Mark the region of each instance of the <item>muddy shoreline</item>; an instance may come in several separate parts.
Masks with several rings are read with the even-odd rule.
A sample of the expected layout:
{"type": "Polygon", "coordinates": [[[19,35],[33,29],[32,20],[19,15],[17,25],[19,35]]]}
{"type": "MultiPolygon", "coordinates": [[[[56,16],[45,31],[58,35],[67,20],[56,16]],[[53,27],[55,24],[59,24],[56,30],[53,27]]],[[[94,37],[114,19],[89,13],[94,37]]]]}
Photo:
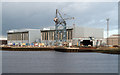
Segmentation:
{"type": "Polygon", "coordinates": [[[115,49],[117,48],[110,49],[100,48],[68,48],[54,47],[30,47],[32,48],[28,47],[2,47],[1,50],[4,51],[52,51],[65,52],[78,52],[76,53],[81,52],[89,52],[87,53],[92,52],[101,53],[114,54],[120,54],[120,48],[115,49]]]}

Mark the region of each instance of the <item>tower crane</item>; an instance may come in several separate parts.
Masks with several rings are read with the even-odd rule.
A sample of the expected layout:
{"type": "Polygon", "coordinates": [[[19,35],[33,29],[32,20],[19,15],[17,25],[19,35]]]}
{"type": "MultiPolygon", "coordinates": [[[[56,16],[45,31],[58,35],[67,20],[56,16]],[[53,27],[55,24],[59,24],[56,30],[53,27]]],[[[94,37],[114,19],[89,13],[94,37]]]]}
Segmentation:
{"type": "Polygon", "coordinates": [[[61,42],[59,41],[66,42],[67,38],[67,34],[66,25],[66,20],[70,19],[68,20],[73,19],[75,18],[73,17],[63,18],[61,14],[57,8],[56,10],[56,15],[54,19],[55,25],[55,31],[56,29],[55,33],[55,37],[56,43],[61,42]],[[59,36],[57,35],[61,34],[62,32],[62,39],[59,39],[59,36]],[[59,29],[60,26],[62,26],[62,29],[59,29]]]}

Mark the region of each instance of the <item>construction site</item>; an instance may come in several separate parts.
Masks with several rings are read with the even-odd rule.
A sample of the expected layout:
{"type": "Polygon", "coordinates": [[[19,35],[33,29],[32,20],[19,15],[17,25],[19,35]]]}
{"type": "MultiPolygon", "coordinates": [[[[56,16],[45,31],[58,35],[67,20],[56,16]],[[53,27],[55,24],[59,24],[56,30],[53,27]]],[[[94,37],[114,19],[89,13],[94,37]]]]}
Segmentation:
{"type": "MultiPolygon", "coordinates": [[[[100,28],[96,28],[84,27],[77,26],[74,24],[71,26],[67,25],[67,20],[72,20],[76,18],[74,17],[64,17],[64,14],[63,16],[57,8],[56,10],[56,15],[54,19],[55,26],[53,27],[49,27],[38,29],[19,29],[15,30],[15,29],[7,31],[7,49],[8,47],[21,48],[49,48],[47,49],[54,48],[59,48],[56,50],[60,50],[64,48],[73,50],[77,48],[78,49],[86,50],[95,49],[99,47],[99,48],[104,47],[111,47],[113,49],[118,49],[118,48],[108,45],[108,44],[104,38],[104,29],[100,28]]],[[[103,51],[106,48],[102,48],[103,51]]],[[[116,45],[118,45],[117,43],[116,45]]]]}

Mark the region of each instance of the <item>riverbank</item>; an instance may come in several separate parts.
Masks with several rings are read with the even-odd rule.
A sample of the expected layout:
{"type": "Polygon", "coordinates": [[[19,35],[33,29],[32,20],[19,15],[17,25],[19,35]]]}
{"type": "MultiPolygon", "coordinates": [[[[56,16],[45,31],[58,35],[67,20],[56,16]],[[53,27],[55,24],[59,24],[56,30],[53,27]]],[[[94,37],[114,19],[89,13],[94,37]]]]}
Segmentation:
{"type": "Polygon", "coordinates": [[[55,49],[51,47],[2,47],[2,51],[51,51],[55,49]]]}
{"type": "Polygon", "coordinates": [[[56,51],[63,52],[94,52],[101,53],[114,54],[120,54],[120,48],[73,48],[75,49],[71,48],[55,48],[56,51]]]}
{"type": "Polygon", "coordinates": [[[120,48],[116,47],[110,47],[112,48],[108,47],[98,47],[100,48],[92,47],[86,47],[88,48],[82,47],[77,48],[79,47],[68,48],[70,47],[1,47],[2,51],[53,51],[66,52],[94,52],[101,53],[114,54],[120,54],[120,48]]]}
{"type": "Polygon", "coordinates": [[[55,51],[64,52],[92,52],[101,53],[114,54],[120,54],[120,48],[110,48],[106,47],[102,47],[100,48],[55,48],[55,51]]]}

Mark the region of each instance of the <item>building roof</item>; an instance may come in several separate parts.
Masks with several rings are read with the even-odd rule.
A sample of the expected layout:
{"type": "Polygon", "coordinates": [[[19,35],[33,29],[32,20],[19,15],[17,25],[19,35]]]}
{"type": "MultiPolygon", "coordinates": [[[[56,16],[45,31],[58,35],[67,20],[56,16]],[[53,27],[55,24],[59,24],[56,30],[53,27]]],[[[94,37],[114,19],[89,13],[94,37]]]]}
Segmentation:
{"type": "Polygon", "coordinates": [[[15,29],[7,31],[7,33],[11,33],[18,32],[25,32],[35,30],[41,30],[39,29],[15,29]]]}
{"type": "MultiPolygon", "coordinates": [[[[53,25],[52,27],[48,27],[41,29],[42,31],[51,30],[55,30],[55,27],[53,25]]],[[[66,29],[72,29],[74,27],[70,26],[67,26],[66,29]]],[[[61,27],[62,29],[62,26],[61,27]]]]}
{"type": "Polygon", "coordinates": [[[7,38],[0,38],[0,40],[7,40],[7,38]]]}
{"type": "MultiPolygon", "coordinates": [[[[55,26],[51,26],[53,27],[48,27],[40,29],[43,31],[46,30],[44,31],[49,30],[55,30],[55,26]]],[[[102,28],[96,28],[88,27],[78,26],[74,26],[77,27],[83,28],[87,28],[91,29],[89,28],[96,29],[104,29],[102,28]]],[[[67,26],[66,29],[73,29],[74,28],[73,24],[72,26],[67,26]]],[[[61,25],[61,27],[62,27],[62,26],[61,25]]]]}
{"type": "Polygon", "coordinates": [[[111,38],[120,38],[120,34],[115,34],[111,35],[109,38],[108,36],[109,40],[111,38]]]}
{"type": "Polygon", "coordinates": [[[110,35],[113,36],[120,36],[120,34],[112,34],[114,35],[110,35]]]}
{"type": "MultiPolygon", "coordinates": [[[[7,31],[7,33],[22,32],[25,32],[35,30],[47,31],[51,30],[55,30],[55,26],[50,26],[52,27],[48,27],[40,29],[15,29],[7,31]]],[[[66,29],[73,29],[74,28],[73,24],[72,26],[67,26],[66,29]]],[[[75,27],[85,28],[89,28],[91,27],[86,27],[76,26],[75,27]]],[[[95,29],[102,29],[100,28],[92,28],[95,29]]],[[[62,30],[62,25],[61,28],[62,30]]]]}

